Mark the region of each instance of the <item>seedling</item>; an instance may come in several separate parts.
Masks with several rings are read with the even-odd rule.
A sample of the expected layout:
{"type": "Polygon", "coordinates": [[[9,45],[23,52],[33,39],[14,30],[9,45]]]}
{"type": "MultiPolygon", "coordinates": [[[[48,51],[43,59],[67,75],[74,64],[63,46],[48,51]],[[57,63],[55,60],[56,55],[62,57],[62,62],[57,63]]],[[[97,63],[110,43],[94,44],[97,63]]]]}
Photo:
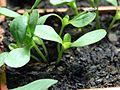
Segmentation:
{"type": "Polygon", "coordinates": [[[55,31],[52,27],[45,25],[37,25],[35,31],[35,33],[34,34],[39,37],[43,39],[57,42],[61,44],[62,45],[62,49],[60,51],[58,55],[58,58],[56,63],[59,64],[61,58],[64,51],[65,50],[72,47],[81,47],[92,44],[100,40],[105,37],[106,33],[106,31],[102,29],[97,30],[89,32],[90,33],[87,33],[76,40],[77,41],[71,42],[71,35],[69,34],[65,34],[63,40],[61,38],[55,31]]]}
{"type": "MultiPolygon", "coordinates": [[[[94,20],[96,16],[96,14],[91,12],[83,12],[79,14],[73,18],[74,19],[69,20],[69,16],[67,14],[66,16],[62,18],[59,16],[55,14],[51,14],[45,15],[39,18],[38,23],[38,25],[40,25],[44,24],[47,18],[53,15],[57,17],[61,20],[62,24],[59,34],[60,37],[62,37],[62,34],[65,27],[70,24],[74,26],[75,27],[80,28],[86,26],[94,20]]],[[[60,44],[59,43],[57,48],[58,50],[58,54],[60,51],[60,44]]]]}

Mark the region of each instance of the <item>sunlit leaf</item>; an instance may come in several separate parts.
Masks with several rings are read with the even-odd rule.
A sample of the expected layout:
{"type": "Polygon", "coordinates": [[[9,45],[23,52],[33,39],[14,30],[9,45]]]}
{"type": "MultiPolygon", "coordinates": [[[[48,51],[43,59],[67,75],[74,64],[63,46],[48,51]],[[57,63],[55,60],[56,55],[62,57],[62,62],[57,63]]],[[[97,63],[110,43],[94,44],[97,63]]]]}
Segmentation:
{"type": "Polygon", "coordinates": [[[103,29],[98,29],[100,30],[95,30],[87,33],[82,36],[74,42],[72,43],[71,47],[81,47],[95,43],[104,38],[106,34],[106,31],[103,29]]]}
{"type": "Polygon", "coordinates": [[[19,14],[18,13],[13,11],[6,8],[0,7],[0,14],[10,17],[17,17],[21,15],[19,14]]]}
{"type": "Polygon", "coordinates": [[[43,39],[57,42],[62,43],[62,39],[60,37],[55,31],[53,28],[47,25],[37,25],[35,31],[35,33],[34,34],[39,37],[43,39]]]}
{"type": "Polygon", "coordinates": [[[89,24],[95,19],[96,15],[96,14],[92,12],[88,12],[86,13],[81,13],[76,16],[71,20],[70,19],[69,23],[76,27],[83,27],[89,24]]]}
{"type": "Polygon", "coordinates": [[[9,54],[7,56],[4,61],[5,63],[6,64],[11,67],[12,67],[16,68],[21,67],[28,63],[30,59],[30,50],[29,50],[25,48],[18,48],[16,49],[15,49],[9,52],[9,54]]]}
{"type": "Polygon", "coordinates": [[[73,1],[75,0],[50,0],[50,3],[53,5],[59,5],[64,3],[68,3],[73,1]]]}

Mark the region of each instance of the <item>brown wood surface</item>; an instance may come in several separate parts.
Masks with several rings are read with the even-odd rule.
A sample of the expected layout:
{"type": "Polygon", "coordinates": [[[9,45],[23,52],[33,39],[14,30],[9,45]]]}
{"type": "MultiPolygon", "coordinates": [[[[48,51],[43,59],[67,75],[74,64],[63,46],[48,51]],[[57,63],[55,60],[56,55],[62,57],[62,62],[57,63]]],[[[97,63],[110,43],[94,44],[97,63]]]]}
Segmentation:
{"type": "Polygon", "coordinates": [[[6,0],[0,0],[0,6],[6,6],[7,2],[6,4],[6,0]]]}
{"type": "MultiPolygon", "coordinates": [[[[100,14],[113,13],[115,13],[116,9],[116,7],[112,6],[100,6],[99,8],[100,14]]],[[[68,10],[68,8],[59,8],[55,9],[49,8],[47,9],[37,9],[39,13],[43,13],[42,14],[46,12],[48,13],[57,12],[63,12],[61,13],[69,11],[68,10]]],[[[88,11],[94,11],[94,8],[90,7],[80,7],[77,9],[81,10],[88,11]]],[[[21,14],[25,12],[25,10],[24,9],[20,9],[16,11],[21,14]]],[[[118,6],[118,10],[120,10],[120,6],[118,6]]]]}
{"type": "MultiPolygon", "coordinates": [[[[0,6],[6,6],[7,5],[6,0],[0,0],[0,6]]],[[[0,16],[0,22],[5,21],[5,16],[0,16]]]]}

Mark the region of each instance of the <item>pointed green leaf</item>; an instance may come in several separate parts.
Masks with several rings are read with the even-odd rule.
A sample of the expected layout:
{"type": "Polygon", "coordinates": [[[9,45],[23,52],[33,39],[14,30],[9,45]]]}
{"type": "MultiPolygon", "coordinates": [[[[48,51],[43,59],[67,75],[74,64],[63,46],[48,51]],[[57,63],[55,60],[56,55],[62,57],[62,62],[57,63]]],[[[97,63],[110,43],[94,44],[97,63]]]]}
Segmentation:
{"type": "Polygon", "coordinates": [[[41,1],[42,0],[36,0],[34,4],[31,9],[33,10],[34,8],[38,6],[41,1]]]}
{"type": "Polygon", "coordinates": [[[28,63],[30,59],[30,50],[29,50],[25,48],[19,48],[15,49],[9,52],[9,53],[5,59],[4,61],[5,63],[6,64],[11,67],[16,68],[21,67],[28,63]]]}
{"type": "Polygon", "coordinates": [[[37,10],[33,10],[31,14],[30,13],[29,24],[29,29],[31,34],[33,35],[35,30],[36,25],[39,17],[39,14],[37,10]]]}
{"type": "Polygon", "coordinates": [[[59,15],[55,14],[49,14],[42,16],[38,19],[38,23],[36,24],[41,25],[43,25],[47,19],[48,18],[51,16],[55,16],[58,17],[62,22],[62,19],[59,15]]]}
{"type": "Polygon", "coordinates": [[[54,84],[55,84],[59,81],[51,79],[50,79],[39,79],[41,80],[37,80],[30,83],[21,87],[19,87],[11,90],[48,90],[48,88],[54,84]]]}
{"type": "Polygon", "coordinates": [[[0,14],[10,17],[17,17],[21,15],[13,11],[6,8],[0,7],[0,14]]]}
{"type": "Polygon", "coordinates": [[[46,40],[54,41],[60,43],[62,43],[62,39],[60,37],[55,31],[53,28],[47,25],[37,25],[35,31],[35,33],[34,34],[39,37],[46,40]]]}
{"type": "Polygon", "coordinates": [[[118,6],[118,4],[117,0],[105,0],[110,3],[114,6],[118,6]]]}
{"type": "Polygon", "coordinates": [[[92,12],[89,12],[85,13],[81,13],[79,14],[71,20],[70,19],[69,23],[76,27],[83,27],[87,25],[93,21],[95,19],[96,15],[96,14],[92,12]]]}
{"type": "Polygon", "coordinates": [[[4,53],[0,54],[0,68],[4,63],[4,61],[8,54],[8,52],[2,52],[4,53]]]}
{"type": "Polygon", "coordinates": [[[118,10],[116,10],[115,18],[116,20],[120,20],[120,11],[118,10]]]}
{"type": "Polygon", "coordinates": [[[10,31],[15,39],[16,39],[16,41],[20,43],[24,42],[24,40],[26,33],[27,26],[28,18],[25,16],[18,16],[20,17],[16,17],[10,24],[10,31]]]}
{"type": "Polygon", "coordinates": [[[63,42],[71,42],[71,35],[68,33],[64,35],[63,42]]]}
{"type": "Polygon", "coordinates": [[[50,3],[53,5],[58,5],[71,2],[75,0],[50,0],[50,3]]]}
{"type": "Polygon", "coordinates": [[[82,36],[74,42],[72,43],[71,47],[81,47],[95,43],[104,38],[106,34],[106,31],[103,29],[98,29],[100,30],[95,30],[87,33],[82,36]]]}

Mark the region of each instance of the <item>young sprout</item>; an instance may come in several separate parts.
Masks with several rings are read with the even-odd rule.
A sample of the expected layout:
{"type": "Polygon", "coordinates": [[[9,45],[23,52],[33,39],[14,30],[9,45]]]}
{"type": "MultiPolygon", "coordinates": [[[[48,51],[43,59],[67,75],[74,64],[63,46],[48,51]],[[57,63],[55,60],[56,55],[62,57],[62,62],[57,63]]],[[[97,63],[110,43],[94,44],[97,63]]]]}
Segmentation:
{"type": "MultiPolygon", "coordinates": [[[[41,25],[43,25],[48,17],[52,16],[53,15],[57,17],[61,20],[62,24],[59,34],[60,37],[62,37],[62,34],[65,27],[66,26],[69,24],[73,25],[75,27],[80,28],[86,26],[94,20],[96,16],[96,14],[91,12],[83,12],[81,13],[80,13],[73,18],[74,19],[69,20],[69,16],[67,14],[66,16],[62,18],[59,16],[55,14],[51,14],[45,15],[39,18],[38,23],[36,24],[41,25]]],[[[58,50],[58,54],[60,51],[60,44],[59,43],[57,48],[58,50]]]]}
{"type": "Polygon", "coordinates": [[[120,11],[118,9],[118,4],[117,0],[108,0],[106,1],[112,4],[112,5],[116,7],[116,13],[114,17],[113,18],[113,19],[108,28],[109,31],[113,28],[114,24],[117,20],[120,20],[120,11]]]}
{"type": "Polygon", "coordinates": [[[60,43],[62,46],[62,48],[58,54],[58,58],[56,62],[58,65],[59,63],[61,58],[64,51],[69,48],[74,47],[81,47],[92,44],[99,41],[100,40],[105,37],[106,33],[107,32],[103,29],[101,29],[89,32],[85,34],[76,40],[77,41],[71,42],[71,35],[67,33],[66,35],[65,33],[63,40],[61,38],[55,31],[52,27],[45,25],[37,25],[35,31],[35,33],[34,34],[40,38],[47,40],[54,41],[60,43]]]}
{"type": "Polygon", "coordinates": [[[22,15],[19,14],[15,12],[5,8],[0,8],[0,14],[5,15],[10,17],[14,17],[13,21],[10,24],[10,31],[16,41],[16,43],[11,43],[9,46],[9,47],[11,51],[9,52],[5,52],[1,54],[0,55],[1,55],[0,62],[1,60],[0,64],[3,65],[4,63],[11,67],[12,67],[16,68],[21,67],[28,63],[30,59],[30,57],[31,57],[40,62],[40,60],[36,57],[30,53],[31,49],[34,48],[44,61],[45,62],[47,62],[48,53],[46,48],[43,42],[40,38],[38,40],[36,36],[34,36],[34,32],[39,18],[39,14],[37,10],[33,10],[40,1],[41,0],[36,0],[35,3],[32,8],[30,14],[27,12],[26,12],[22,15]],[[44,56],[44,55],[40,50],[37,45],[37,44],[41,45],[43,48],[45,52],[46,56],[44,56]]]}
{"type": "Polygon", "coordinates": [[[75,16],[76,15],[78,14],[78,10],[76,4],[76,0],[50,0],[50,3],[53,5],[61,5],[66,4],[72,8],[74,12],[75,16]]]}

